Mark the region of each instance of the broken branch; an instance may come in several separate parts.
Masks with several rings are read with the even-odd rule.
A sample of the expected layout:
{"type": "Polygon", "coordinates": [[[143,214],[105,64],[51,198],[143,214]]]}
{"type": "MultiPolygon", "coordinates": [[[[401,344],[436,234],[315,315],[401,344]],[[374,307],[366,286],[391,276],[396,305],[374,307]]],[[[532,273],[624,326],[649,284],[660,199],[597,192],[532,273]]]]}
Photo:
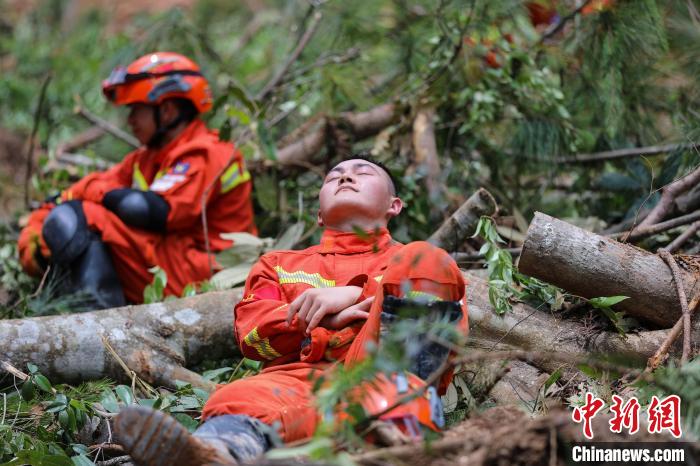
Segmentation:
{"type": "Polygon", "coordinates": [[[495,215],[498,209],[494,198],[486,189],[480,188],[451,215],[430,237],[427,241],[450,252],[455,251],[464,240],[473,233],[481,216],[490,216],[495,215]]]}
{"type": "Polygon", "coordinates": [[[619,239],[623,241],[634,241],[666,231],[681,226],[700,220],[700,211],[698,211],[693,213],[655,224],[652,224],[645,227],[640,226],[635,229],[625,232],[618,233],[611,235],[612,238],[619,239]]]}
{"type": "Polygon", "coordinates": [[[560,157],[556,159],[557,163],[567,164],[600,162],[605,161],[614,160],[631,157],[659,155],[680,150],[694,149],[697,146],[694,144],[667,144],[669,145],[650,146],[644,147],[619,149],[587,154],[580,154],[564,157],[560,157]]]}
{"type": "Polygon", "coordinates": [[[682,310],[683,330],[684,331],[683,346],[681,361],[681,365],[687,363],[690,352],[691,329],[690,326],[690,314],[687,300],[679,267],[671,253],[661,248],[658,253],[661,258],[665,261],[671,270],[674,282],[677,290],[678,296],[682,310]]]}
{"type": "Polygon", "coordinates": [[[26,209],[30,209],[30,182],[33,170],[34,148],[37,134],[45,100],[46,91],[53,76],[49,73],[45,77],[41,87],[37,105],[34,116],[33,126],[28,145],[26,157],[26,167],[24,189],[25,198],[24,199],[26,209]]]}
{"type": "Polygon", "coordinates": [[[321,13],[317,11],[313,16],[311,22],[293,51],[287,59],[284,64],[256,96],[256,100],[261,101],[269,95],[280,83],[285,74],[293,63],[296,61],[317,30],[318,25],[322,17],[321,13]]]}
{"type": "Polygon", "coordinates": [[[140,143],[136,138],[109,122],[93,114],[86,109],[79,105],[75,108],[74,112],[86,120],[102,129],[106,132],[135,148],[140,147],[140,143]]]}
{"type": "Polygon", "coordinates": [[[671,253],[675,252],[677,250],[689,239],[695,235],[700,228],[700,221],[692,224],[680,235],[667,246],[664,249],[671,253]]]}
{"type": "Polygon", "coordinates": [[[700,182],[700,166],[691,172],[667,185],[662,189],[661,198],[649,214],[639,225],[638,229],[657,223],[664,219],[671,211],[676,198],[687,191],[700,182]]]}

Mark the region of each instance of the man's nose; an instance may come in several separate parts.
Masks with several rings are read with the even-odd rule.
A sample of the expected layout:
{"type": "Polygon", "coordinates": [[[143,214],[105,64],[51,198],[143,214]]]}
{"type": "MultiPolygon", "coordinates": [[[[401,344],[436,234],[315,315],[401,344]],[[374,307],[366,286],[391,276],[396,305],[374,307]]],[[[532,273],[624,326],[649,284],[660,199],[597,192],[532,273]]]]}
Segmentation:
{"type": "Polygon", "coordinates": [[[354,179],[350,173],[345,173],[341,175],[339,179],[339,184],[345,183],[346,182],[350,183],[354,183],[354,179]]]}

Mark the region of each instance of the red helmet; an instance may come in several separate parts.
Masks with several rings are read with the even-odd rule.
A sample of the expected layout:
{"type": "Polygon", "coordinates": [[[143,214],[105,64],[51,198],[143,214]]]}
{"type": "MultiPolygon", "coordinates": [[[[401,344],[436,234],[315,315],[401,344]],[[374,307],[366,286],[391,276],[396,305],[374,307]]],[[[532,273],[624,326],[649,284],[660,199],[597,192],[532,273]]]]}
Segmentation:
{"type": "Polygon", "coordinates": [[[127,67],[116,67],[102,85],[103,93],[108,100],[117,105],[126,105],[134,103],[141,103],[157,105],[170,98],[184,98],[190,100],[201,114],[212,108],[212,98],[208,82],[202,75],[198,65],[183,55],[170,52],[156,52],[139,57],[127,67]]]}
{"type": "MultiPolygon", "coordinates": [[[[379,373],[374,380],[362,384],[349,391],[349,401],[359,402],[367,415],[376,415],[395,403],[403,397],[425,387],[425,381],[410,373],[402,373],[389,376],[379,373]]],[[[380,416],[379,419],[393,423],[405,434],[414,439],[422,438],[421,426],[434,431],[440,431],[444,426],[444,420],[441,400],[434,387],[428,387],[423,393],[380,416]]],[[[341,412],[340,420],[346,419],[348,414],[341,412]]]]}

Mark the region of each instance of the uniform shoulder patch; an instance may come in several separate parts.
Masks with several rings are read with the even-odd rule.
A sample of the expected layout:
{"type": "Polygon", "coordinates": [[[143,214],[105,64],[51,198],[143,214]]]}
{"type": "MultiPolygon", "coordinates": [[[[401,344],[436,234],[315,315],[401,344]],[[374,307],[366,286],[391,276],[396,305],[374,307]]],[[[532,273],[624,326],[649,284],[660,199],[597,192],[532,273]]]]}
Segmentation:
{"type": "Polygon", "coordinates": [[[174,174],[186,174],[190,167],[190,163],[188,162],[178,162],[171,171],[174,174]]]}

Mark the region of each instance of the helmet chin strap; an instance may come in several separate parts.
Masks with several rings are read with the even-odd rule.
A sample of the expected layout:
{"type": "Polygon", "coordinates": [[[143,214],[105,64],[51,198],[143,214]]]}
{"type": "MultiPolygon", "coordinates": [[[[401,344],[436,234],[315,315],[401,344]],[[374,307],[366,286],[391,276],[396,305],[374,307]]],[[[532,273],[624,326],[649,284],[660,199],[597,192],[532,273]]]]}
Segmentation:
{"type": "Polygon", "coordinates": [[[153,112],[153,118],[156,126],[156,130],[146,145],[149,148],[158,148],[162,147],[166,136],[169,131],[177,127],[181,122],[186,121],[181,111],[178,109],[178,115],[173,121],[166,125],[163,125],[161,117],[160,105],[152,106],[153,112]]]}

